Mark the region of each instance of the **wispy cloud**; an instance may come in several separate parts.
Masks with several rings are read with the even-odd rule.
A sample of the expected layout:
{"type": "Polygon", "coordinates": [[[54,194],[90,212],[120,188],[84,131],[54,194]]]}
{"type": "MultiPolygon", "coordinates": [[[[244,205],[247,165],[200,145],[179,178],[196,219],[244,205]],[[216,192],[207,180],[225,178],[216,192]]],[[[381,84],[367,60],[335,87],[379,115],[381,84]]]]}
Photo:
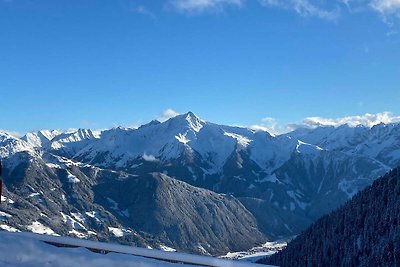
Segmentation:
{"type": "MultiPolygon", "coordinates": [[[[372,17],[376,14],[375,16],[380,18],[392,29],[388,32],[387,36],[397,34],[398,30],[394,27],[400,24],[400,0],[334,0],[330,1],[324,0],[257,0],[261,7],[265,8],[286,10],[303,17],[308,18],[315,18],[330,21],[338,21],[341,17],[348,16],[353,16],[356,14],[364,12],[370,12],[372,17]]],[[[176,11],[181,14],[197,15],[213,13],[216,14],[223,13],[229,7],[242,7],[251,1],[241,0],[165,0],[162,5],[167,9],[176,11]]],[[[133,7],[135,12],[149,17],[157,21],[157,15],[144,4],[133,7]]]]}
{"type": "MultiPolygon", "coordinates": [[[[309,0],[259,0],[262,5],[266,7],[270,7],[281,8],[295,11],[298,14],[304,17],[315,17],[330,20],[334,20],[338,18],[340,14],[340,10],[338,7],[331,9],[325,8],[316,4],[309,0]]],[[[313,1],[320,3],[322,1],[313,1]]]]}
{"type": "Polygon", "coordinates": [[[157,118],[158,121],[163,122],[171,118],[175,117],[180,114],[174,110],[170,108],[169,108],[167,109],[166,109],[159,114],[157,118]]]}
{"type": "Polygon", "coordinates": [[[244,0],[170,0],[169,3],[172,8],[181,13],[196,14],[200,14],[206,12],[222,12],[226,6],[242,6],[244,0]]]}
{"type": "Polygon", "coordinates": [[[266,131],[271,134],[274,135],[278,134],[282,131],[280,131],[278,123],[276,119],[271,117],[265,117],[267,118],[263,118],[259,124],[252,125],[248,128],[250,128],[257,131],[266,131]]]}
{"type": "Polygon", "coordinates": [[[374,9],[383,14],[398,14],[398,13],[400,10],[400,0],[373,0],[370,2],[370,6],[374,9]]]}
{"type": "Polygon", "coordinates": [[[142,157],[145,161],[152,162],[158,162],[158,158],[157,160],[155,156],[150,154],[144,153],[142,157]]]}
{"type": "Polygon", "coordinates": [[[153,20],[157,20],[157,16],[148,8],[145,6],[141,5],[134,7],[134,12],[136,12],[138,14],[146,16],[152,19],[153,20]]]}
{"type": "MultiPolygon", "coordinates": [[[[381,16],[383,20],[388,26],[392,28],[399,24],[400,18],[400,0],[372,0],[369,5],[372,9],[378,12],[381,16]]],[[[397,34],[397,30],[390,30],[387,35],[390,36],[394,34],[397,34]]]]}

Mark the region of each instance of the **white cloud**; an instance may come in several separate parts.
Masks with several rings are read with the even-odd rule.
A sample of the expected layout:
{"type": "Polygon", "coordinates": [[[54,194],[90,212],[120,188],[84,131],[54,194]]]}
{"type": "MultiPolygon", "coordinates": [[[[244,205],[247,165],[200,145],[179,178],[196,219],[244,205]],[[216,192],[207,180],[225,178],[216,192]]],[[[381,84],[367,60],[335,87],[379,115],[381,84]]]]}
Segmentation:
{"type": "Polygon", "coordinates": [[[339,14],[337,9],[331,10],[326,10],[310,3],[308,0],[293,0],[294,4],[294,8],[297,13],[303,16],[319,17],[320,18],[325,19],[332,20],[337,18],[339,14]]]}
{"type": "Polygon", "coordinates": [[[196,14],[201,13],[208,11],[221,12],[225,6],[240,6],[243,4],[243,0],[170,0],[170,4],[173,8],[179,12],[184,13],[196,14]]]}
{"type": "Polygon", "coordinates": [[[317,17],[322,19],[333,20],[337,19],[341,15],[342,11],[347,10],[351,14],[361,12],[365,12],[372,9],[380,14],[384,22],[390,26],[394,26],[400,18],[400,0],[339,0],[331,1],[309,0],[258,0],[262,5],[268,7],[282,8],[284,9],[293,10],[298,14],[305,17],[317,17]],[[329,3],[331,7],[327,8],[327,3],[329,3]]]}
{"type": "Polygon", "coordinates": [[[398,13],[400,10],[400,0],[372,0],[370,4],[371,7],[376,10],[384,14],[391,14],[398,13]]]}
{"type": "MultiPolygon", "coordinates": [[[[322,7],[317,4],[315,4],[310,0],[259,0],[263,6],[275,7],[294,10],[298,14],[305,17],[317,17],[323,19],[331,20],[335,20],[339,15],[339,9],[337,8],[331,9],[327,9],[322,7]]],[[[316,2],[321,2],[319,1],[313,1],[316,2]]]]}
{"type": "Polygon", "coordinates": [[[265,131],[273,135],[279,134],[278,123],[276,119],[275,118],[267,117],[262,119],[260,124],[252,125],[248,128],[258,131],[265,131]]]}
{"type": "Polygon", "coordinates": [[[142,125],[139,123],[133,123],[129,125],[128,124],[127,128],[133,129],[137,129],[142,125]]]}
{"type": "Polygon", "coordinates": [[[154,155],[149,155],[145,153],[144,154],[142,157],[145,161],[152,162],[158,162],[158,158],[157,160],[154,155]]]}
{"type": "MultiPolygon", "coordinates": [[[[383,20],[388,26],[392,28],[396,25],[397,25],[400,20],[400,0],[372,0],[369,5],[372,9],[378,12],[381,16],[383,20]]],[[[392,30],[387,33],[387,37],[392,35],[397,34],[397,30],[392,30]]]]}
{"type": "Polygon", "coordinates": [[[170,108],[168,108],[161,112],[157,118],[158,121],[163,122],[171,118],[175,117],[179,115],[179,113],[170,108]]]}
{"type": "MultiPolygon", "coordinates": [[[[345,15],[353,15],[357,13],[372,11],[378,14],[386,24],[392,28],[400,22],[400,0],[322,0],[256,0],[262,7],[283,9],[291,11],[303,17],[317,18],[332,21],[336,21],[345,15]]],[[[242,0],[167,0],[164,5],[167,9],[171,9],[183,14],[193,14],[197,15],[207,13],[218,13],[222,12],[228,7],[241,7],[250,1],[242,0]]],[[[137,5],[134,10],[136,13],[148,16],[157,21],[157,15],[144,5],[137,5]]],[[[396,30],[391,30],[388,35],[398,34],[396,30]]]]}

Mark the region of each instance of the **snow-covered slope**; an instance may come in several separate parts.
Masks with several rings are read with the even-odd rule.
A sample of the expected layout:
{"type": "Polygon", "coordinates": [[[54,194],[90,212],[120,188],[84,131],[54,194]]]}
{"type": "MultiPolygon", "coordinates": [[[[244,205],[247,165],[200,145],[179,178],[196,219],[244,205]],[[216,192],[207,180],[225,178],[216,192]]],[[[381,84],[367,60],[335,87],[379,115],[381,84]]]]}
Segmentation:
{"type": "Polygon", "coordinates": [[[204,159],[208,160],[210,171],[220,170],[227,159],[234,149],[237,143],[246,148],[250,141],[249,137],[255,133],[247,129],[245,129],[218,125],[205,122],[190,112],[171,119],[163,123],[157,123],[153,122],[136,129],[128,129],[116,128],[103,132],[101,139],[91,144],[78,153],[76,157],[88,161],[96,159],[98,163],[108,166],[117,164],[125,168],[129,160],[144,158],[163,161],[179,158],[185,150],[190,153],[194,151],[204,159]],[[102,159],[98,160],[101,155],[102,159]]]}
{"type": "Polygon", "coordinates": [[[93,131],[89,129],[77,129],[79,130],[65,131],[65,132],[54,130],[44,130],[32,132],[29,132],[24,136],[21,139],[25,141],[34,147],[43,149],[61,155],[71,157],[90,143],[101,136],[101,133],[97,131],[93,131]]]}
{"type": "Polygon", "coordinates": [[[361,155],[375,159],[389,167],[396,167],[400,162],[400,124],[398,123],[385,124],[381,123],[370,128],[362,125],[354,127],[352,127],[345,125],[338,127],[329,126],[312,129],[298,129],[286,135],[287,136],[320,146],[325,149],[344,152],[350,155],[361,155]]]}
{"type": "Polygon", "coordinates": [[[10,267],[36,267],[40,266],[59,267],[81,266],[90,267],[107,267],[111,266],[128,267],[168,267],[203,266],[226,267],[233,267],[256,266],[256,265],[208,257],[159,251],[155,250],[137,248],[97,242],[84,241],[76,239],[59,237],[41,236],[24,233],[10,233],[0,232],[0,265],[10,267]],[[64,244],[68,247],[59,247],[48,244],[42,241],[49,242],[55,244],[64,244]],[[92,252],[86,248],[101,251],[107,251],[110,253],[105,254],[92,252]]]}
{"type": "Polygon", "coordinates": [[[58,135],[51,140],[49,144],[46,148],[54,152],[55,153],[70,157],[74,155],[86,146],[96,139],[100,137],[100,133],[93,131],[89,129],[78,129],[77,131],[65,133],[58,135]]]}
{"type": "Polygon", "coordinates": [[[24,151],[27,152],[34,153],[34,147],[30,144],[20,139],[14,137],[6,133],[0,132],[0,158],[3,158],[8,157],[16,153],[24,151]]]}
{"type": "MultiPolygon", "coordinates": [[[[285,135],[273,136],[266,132],[237,127],[227,126],[204,121],[191,112],[161,122],[153,121],[136,129],[118,127],[98,133],[90,130],[80,130],[63,133],[52,131],[42,131],[28,134],[21,140],[5,134],[0,135],[0,155],[6,162],[6,173],[14,177],[29,176],[29,185],[41,180],[49,183],[60,176],[61,182],[69,185],[61,189],[76,195],[80,201],[71,200],[69,204],[82,210],[87,199],[91,196],[99,176],[104,175],[104,171],[118,173],[118,177],[125,173],[127,177],[148,177],[151,172],[162,173],[173,179],[178,179],[192,186],[231,196],[240,201],[256,218],[258,228],[269,238],[285,238],[297,234],[317,218],[342,204],[380,175],[400,163],[400,124],[377,125],[371,128],[363,126],[352,127],[345,125],[338,127],[323,126],[313,129],[301,128],[285,135]],[[46,165],[49,169],[42,167],[27,170],[27,162],[39,162],[38,166],[46,165]]],[[[97,204],[113,213],[114,218],[121,223],[130,210],[117,208],[129,204],[133,210],[143,208],[140,201],[125,202],[130,199],[119,199],[117,195],[109,196],[110,188],[103,188],[102,195],[111,199],[97,199],[97,204]]],[[[184,228],[173,230],[177,233],[190,228],[187,223],[193,223],[188,219],[184,228]]],[[[72,214],[63,211],[66,221],[71,221],[72,214]]],[[[127,235],[122,228],[113,232],[121,236],[127,235]]],[[[180,196],[176,191],[171,199],[177,201],[180,196]]],[[[136,230],[143,230],[146,224],[141,224],[136,230]]],[[[148,190],[139,188],[143,193],[148,190]]]]}
{"type": "Polygon", "coordinates": [[[129,164],[134,160],[141,159],[157,161],[166,161],[179,158],[183,153],[196,154],[206,163],[206,172],[211,173],[219,173],[228,159],[237,148],[249,151],[250,157],[263,168],[270,170],[277,167],[289,158],[290,153],[295,147],[297,143],[285,137],[279,138],[274,138],[266,132],[257,132],[253,130],[244,128],[219,125],[203,121],[190,112],[175,117],[163,123],[152,122],[137,129],[131,129],[115,128],[108,131],[104,131],[100,139],[92,143],[77,153],[76,158],[104,166],[130,167],[129,164]]]}
{"type": "Polygon", "coordinates": [[[61,134],[61,132],[56,130],[39,130],[41,131],[29,132],[24,136],[21,139],[31,144],[32,146],[37,147],[43,147],[47,146],[52,139],[61,134]]]}

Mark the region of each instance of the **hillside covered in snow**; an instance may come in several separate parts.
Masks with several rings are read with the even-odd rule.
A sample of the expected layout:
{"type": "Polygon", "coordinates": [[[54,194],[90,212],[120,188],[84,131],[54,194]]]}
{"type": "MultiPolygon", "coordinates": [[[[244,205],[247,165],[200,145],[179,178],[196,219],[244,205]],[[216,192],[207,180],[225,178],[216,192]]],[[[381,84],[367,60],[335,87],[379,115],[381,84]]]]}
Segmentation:
{"type": "Polygon", "coordinates": [[[72,266],[99,267],[113,266],[124,267],[174,267],[197,266],[220,267],[245,267],[256,266],[255,264],[243,263],[241,262],[187,254],[167,252],[148,249],[144,249],[118,245],[83,240],[71,238],[48,236],[26,233],[12,233],[0,232],[0,265],[10,267],[30,267],[47,266],[68,267],[72,266]]]}
{"type": "Polygon", "coordinates": [[[267,132],[206,122],[190,112],[162,122],[153,121],[136,129],[118,127],[100,132],[88,129],[64,132],[51,130],[32,132],[19,139],[5,133],[0,133],[0,157],[4,166],[4,200],[0,210],[0,228],[7,230],[17,230],[62,235],[148,247],[210,255],[224,255],[229,252],[249,250],[269,240],[286,239],[299,233],[321,216],[335,209],[390,169],[400,164],[400,124],[380,124],[372,127],[343,125],[338,127],[322,126],[311,128],[300,128],[287,134],[273,136],[267,132]]]}

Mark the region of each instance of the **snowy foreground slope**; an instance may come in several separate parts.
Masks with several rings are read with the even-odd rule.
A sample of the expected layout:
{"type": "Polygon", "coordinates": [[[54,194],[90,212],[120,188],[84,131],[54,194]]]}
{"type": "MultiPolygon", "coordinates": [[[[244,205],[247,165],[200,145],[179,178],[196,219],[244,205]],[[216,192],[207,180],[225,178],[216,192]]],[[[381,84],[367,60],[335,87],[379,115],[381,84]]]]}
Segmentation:
{"type": "Polygon", "coordinates": [[[6,266],[10,267],[19,266],[29,267],[46,266],[68,267],[72,266],[99,267],[107,267],[111,266],[126,267],[149,267],[198,266],[232,267],[259,266],[258,265],[214,258],[180,253],[169,252],[138,248],[97,242],[73,238],[42,235],[27,233],[16,233],[0,232],[0,266],[6,266]],[[73,248],[69,247],[57,247],[44,242],[63,244],[67,246],[74,246],[73,248]],[[94,253],[86,248],[109,252],[106,254],[94,253]]]}

